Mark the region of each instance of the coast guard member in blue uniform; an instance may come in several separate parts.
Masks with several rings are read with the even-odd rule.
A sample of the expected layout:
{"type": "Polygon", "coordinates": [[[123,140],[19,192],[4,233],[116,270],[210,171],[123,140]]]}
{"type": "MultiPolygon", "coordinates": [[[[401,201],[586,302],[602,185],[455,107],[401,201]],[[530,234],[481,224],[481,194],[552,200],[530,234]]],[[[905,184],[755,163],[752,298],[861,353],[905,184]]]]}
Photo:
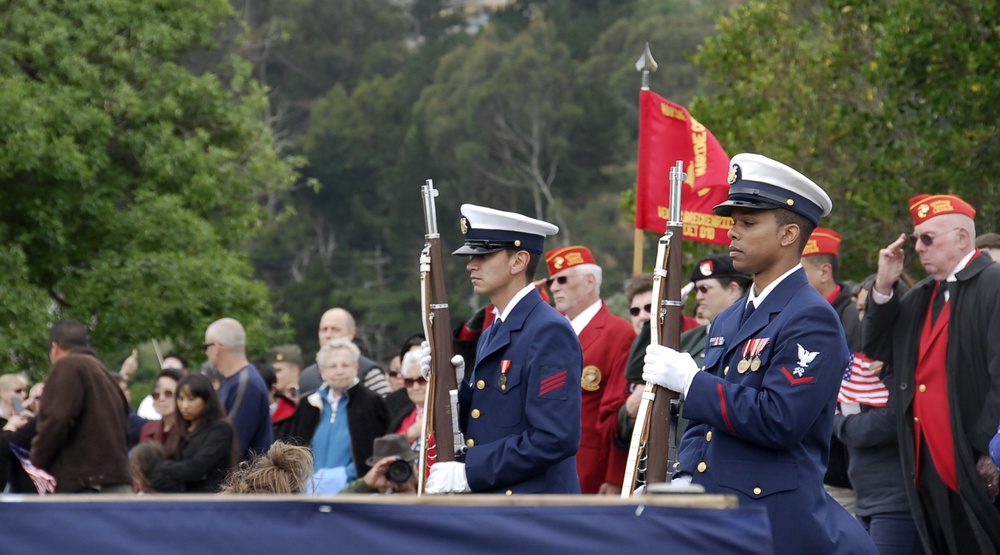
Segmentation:
{"type": "Polygon", "coordinates": [[[464,462],[443,462],[432,465],[425,489],[427,493],[469,492],[526,493],[580,493],[575,456],[579,446],[581,431],[581,391],[582,353],[580,343],[568,320],[542,299],[532,281],[544,251],[544,237],[559,232],[555,225],[520,215],[467,204],[461,207],[465,244],[452,254],[470,256],[467,266],[475,293],[488,296],[497,311],[497,320],[479,337],[476,360],[468,379],[462,377],[464,362],[456,365],[459,375],[459,421],[468,446],[464,462]]]}
{"type": "Polygon", "coordinates": [[[648,347],[643,379],[686,395],[683,416],[691,421],[681,443],[679,455],[681,470],[673,481],[689,480],[709,492],[736,495],[741,506],[764,506],[768,510],[776,552],[780,554],[875,553],[875,547],[861,525],[823,490],[823,477],[827,467],[833,418],[841,380],[850,358],[841,321],[829,303],[811,287],[799,262],[803,248],[819,220],[833,209],[829,196],[811,180],[785,165],[757,154],[739,154],[731,160],[729,200],[715,208],[715,214],[732,217],[730,256],[736,269],[755,276],[748,295],[718,315],[707,340],[704,365],[700,370],[690,356],[662,346],[648,347]]]}

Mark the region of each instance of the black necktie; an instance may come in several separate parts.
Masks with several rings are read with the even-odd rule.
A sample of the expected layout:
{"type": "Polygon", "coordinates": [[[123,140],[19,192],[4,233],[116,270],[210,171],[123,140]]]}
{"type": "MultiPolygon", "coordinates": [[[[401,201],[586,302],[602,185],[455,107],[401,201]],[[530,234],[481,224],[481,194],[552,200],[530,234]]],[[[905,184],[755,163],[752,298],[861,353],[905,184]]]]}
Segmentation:
{"type": "Polygon", "coordinates": [[[932,303],[932,326],[934,325],[945,303],[945,293],[948,289],[948,281],[937,282],[934,297],[932,303]]]}
{"type": "Polygon", "coordinates": [[[752,301],[747,303],[741,322],[741,327],[744,325],[755,310],[755,306],[752,301]]]}

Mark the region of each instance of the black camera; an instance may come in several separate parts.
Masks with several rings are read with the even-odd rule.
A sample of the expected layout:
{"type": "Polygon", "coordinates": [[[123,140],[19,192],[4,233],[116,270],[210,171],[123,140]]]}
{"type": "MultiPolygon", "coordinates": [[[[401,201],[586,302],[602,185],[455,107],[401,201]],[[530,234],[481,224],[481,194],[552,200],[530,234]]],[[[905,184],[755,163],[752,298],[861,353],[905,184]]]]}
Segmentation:
{"type": "Polygon", "coordinates": [[[413,477],[413,468],[410,462],[403,460],[396,460],[389,465],[386,472],[387,479],[392,482],[401,485],[406,483],[413,477]]]}

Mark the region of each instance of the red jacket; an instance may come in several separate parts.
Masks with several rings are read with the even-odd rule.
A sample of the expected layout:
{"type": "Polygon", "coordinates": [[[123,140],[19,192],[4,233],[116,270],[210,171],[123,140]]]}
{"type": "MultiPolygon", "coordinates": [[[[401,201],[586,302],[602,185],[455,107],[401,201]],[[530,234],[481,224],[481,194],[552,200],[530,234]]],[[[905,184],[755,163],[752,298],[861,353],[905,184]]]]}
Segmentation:
{"type": "Polygon", "coordinates": [[[611,438],[598,428],[598,416],[601,403],[612,377],[619,383],[623,376],[630,348],[635,338],[635,334],[631,324],[623,318],[613,315],[602,302],[602,307],[579,335],[583,353],[584,366],[581,383],[582,391],[582,432],[579,450],[577,454],[577,466],[582,493],[596,493],[608,472],[611,438]]]}

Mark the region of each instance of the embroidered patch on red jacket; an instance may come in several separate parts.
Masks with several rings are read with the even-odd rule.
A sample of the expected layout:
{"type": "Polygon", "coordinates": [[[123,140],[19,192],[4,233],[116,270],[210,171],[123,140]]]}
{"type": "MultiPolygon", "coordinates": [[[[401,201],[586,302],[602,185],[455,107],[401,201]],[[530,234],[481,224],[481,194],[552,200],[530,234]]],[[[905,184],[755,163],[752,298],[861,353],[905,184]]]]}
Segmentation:
{"type": "Polygon", "coordinates": [[[810,383],[814,380],[814,376],[810,376],[798,378],[793,377],[793,375],[784,367],[782,367],[782,372],[788,380],[792,385],[798,385],[803,384],[810,383]]]}
{"type": "Polygon", "coordinates": [[[542,380],[540,385],[539,396],[543,396],[559,389],[565,386],[567,382],[567,371],[566,370],[548,377],[542,380]]]}

